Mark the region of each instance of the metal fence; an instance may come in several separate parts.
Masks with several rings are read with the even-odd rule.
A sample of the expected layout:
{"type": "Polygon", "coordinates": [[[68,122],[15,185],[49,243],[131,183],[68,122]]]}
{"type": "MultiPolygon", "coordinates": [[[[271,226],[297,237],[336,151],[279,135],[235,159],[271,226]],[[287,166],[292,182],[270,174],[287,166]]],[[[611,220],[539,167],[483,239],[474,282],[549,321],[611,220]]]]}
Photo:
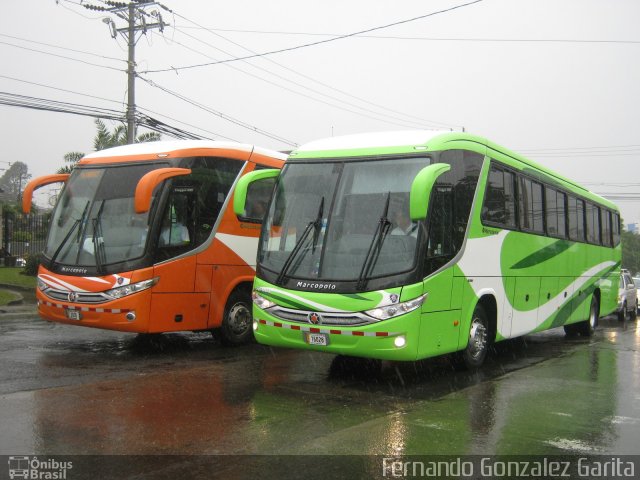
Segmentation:
{"type": "Polygon", "coordinates": [[[27,256],[40,253],[44,250],[50,219],[50,214],[25,214],[9,209],[5,209],[2,213],[2,233],[0,254],[0,258],[6,266],[24,266],[27,256]]]}

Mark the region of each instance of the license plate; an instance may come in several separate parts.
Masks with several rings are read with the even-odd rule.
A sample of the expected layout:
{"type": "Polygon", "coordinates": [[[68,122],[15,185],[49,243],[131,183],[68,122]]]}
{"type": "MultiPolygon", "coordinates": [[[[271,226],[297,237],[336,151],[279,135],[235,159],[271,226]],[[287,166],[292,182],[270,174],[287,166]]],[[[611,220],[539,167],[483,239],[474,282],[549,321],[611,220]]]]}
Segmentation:
{"type": "Polygon", "coordinates": [[[304,336],[305,342],[311,345],[324,346],[329,345],[329,335],[321,333],[316,333],[304,332],[304,336]]]}
{"type": "Polygon", "coordinates": [[[68,319],[78,321],[82,319],[81,311],[77,310],[71,310],[67,309],[66,311],[66,315],[68,319]]]}

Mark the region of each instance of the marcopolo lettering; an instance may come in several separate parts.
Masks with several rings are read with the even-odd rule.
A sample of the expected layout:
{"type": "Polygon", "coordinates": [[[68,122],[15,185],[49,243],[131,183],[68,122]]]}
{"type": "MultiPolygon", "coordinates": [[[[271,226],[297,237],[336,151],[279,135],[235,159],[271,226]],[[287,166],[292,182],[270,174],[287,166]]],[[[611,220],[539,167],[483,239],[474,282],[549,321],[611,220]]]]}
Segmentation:
{"type": "Polygon", "coordinates": [[[337,288],[336,284],[320,283],[312,283],[308,282],[298,281],[296,285],[296,286],[300,288],[304,288],[320,290],[334,290],[337,288]]]}
{"type": "Polygon", "coordinates": [[[88,269],[84,268],[74,267],[61,267],[61,272],[66,273],[75,273],[84,274],[88,273],[88,269]]]}

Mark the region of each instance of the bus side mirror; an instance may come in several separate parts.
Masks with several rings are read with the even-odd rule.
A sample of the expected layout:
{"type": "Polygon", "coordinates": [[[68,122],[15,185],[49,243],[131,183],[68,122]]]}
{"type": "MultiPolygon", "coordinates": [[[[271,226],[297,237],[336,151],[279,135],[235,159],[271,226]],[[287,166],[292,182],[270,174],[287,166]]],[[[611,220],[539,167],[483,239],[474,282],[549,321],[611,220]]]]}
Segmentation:
{"type": "Polygon", "coordinates": [[[54,174],[50,175],[39,177],[29,182],[24,190],[22,198],[22,207],[23,213],[27,214],[31,211],[33,192],[40,187],[50,184],[60,182],[66,182],[70,175],[71,174],[54,174]]]}
{"type": "Polygon", "coordinates": [[[420,221],[426,218],[428,210],[430,194],[433,187],[438,177],[450,170],[451,166],[443,163],[435,163],[424,168],[417,174],[412,183],[410,193],[410,216],[412,221],[420,221]]]}
{"type": "Polygon", "coordinates": [[[149,172],[142,177],[136,186],[134,201],[135,212],[139,214],[148,212],[150,208],[152,196],[155,187],[164,181],[172,177],[189,175],[191,173],[191,169],[181,168],[160,168],[149,172]]]}
{"type": "Polygon", "coordinates": [[[277,177],[280,173],[280,169],[262,169],[260,170],[256,170],[241,177],[236,186],[235,189],[233,204],[234,213],[239,217],[244,217],[246,214],[246,206],[247,194],[250,184],[260,180],[277,177]]]}

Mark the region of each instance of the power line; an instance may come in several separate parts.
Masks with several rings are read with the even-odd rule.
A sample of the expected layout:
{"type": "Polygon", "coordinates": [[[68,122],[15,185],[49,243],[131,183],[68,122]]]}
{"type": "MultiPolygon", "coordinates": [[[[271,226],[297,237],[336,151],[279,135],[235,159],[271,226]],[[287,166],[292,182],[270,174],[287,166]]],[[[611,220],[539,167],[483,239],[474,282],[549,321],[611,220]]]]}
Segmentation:
{"type": "Polygon", "coordinates": [[[59,101],[4,92],[0,92],[0,105],[19,107],[48,111],[95,117],[119,121],[123,121],[123,113],[115,110],[72,103],[59,101]]]}
{"type": "MultiPolygon", "coordinates": [[[[357,35],[358,38],[391,40],[426,41],[467,42],[508,43],[566,43],[589,44],[599,43],[622,44],[640,44],[640,41],[632,40],[589,39],[568,39],[520,38],[492,38],[470,37],[465,38],[453,37],[427,37],[405,36],[377,35],[364,35],[357,35]]],[[[310,32],[280,31],[250,30],[242,29],[230,29],[207,27],[192,27],[181,25],[180,28],[200,28],[212,31],[234,33],[244,33],[274,35],[338,37],[342,34],[334,33],[310,32]]]]}
{"type": "Polygon", "coordinates": [[[16,40],[54,48],[82,54],[115,61],[126,63],[124,60],[113,57],[111,57],[81,50],[78,50],[70,48],[37,41],[14,36],[4,34],[0,33],[0,37],[10,38],[16,40]]]}
{"type": "MultiPolygon", "coordinates": [[[[5,92],[0,92],[0,105],[70,114],[98,118],[126,123],[126,116],[124,112],[116,110],[68,102],[64,102],[43,98],[27,96],[5,92]]],[[[137,121],[140,125],[155,131],[169,135],[176,138],[180,138],[199,139],[204,137],[173,126],[147,115],[138,115],[137,121]]]]}
{"type": "MultiPolygon", "coordinates": [[[[388,28],[427,18],[466,7],[482,2],[484,0],[473,0],[473,1],[415,17],[364,30],[305,44],[251,55],[212,62],[178,67],[173,67],[165,69],[151,70],[145,71],[141,73],[154,73],[170,71],[176,71],[214,65],[223,63],[227,63],[281,53],[319,45],[364,34],[370,32],[388,28]]],[[[161,5],[166,11],[172,11],[166,7],[161,5]]]]}
{"type": "MultiPolygon", "coordinates": [[[[6,76],[0,74],[0,78],[8,79],[14,81],[49,89],[86,97],[114,103],[121,105],[121,101],[96,96],[88,94],[44,84],[6,76]]],[[[167,118],[173,121],[218,137],[233,141],[238,141],[229,137],[188,123],[160,113],[140,106],[137,107],[140,110],[146,111],[154,115],[167,118]]],[[[198,138],[213,139],[205,136],[199,135],[198,138]]],[[[153,117],[147,115],[148,119],[153,117]]],[[[196,136],[195,135],[190,133],[190,135],[196,136]]]]}
{"type": "MultiPolygon", "coordinates": [[[[248,65],[287,82],[338,102],[338,104],[316,98],[312,96],[299,91],[294,90],[276,82],[268,79],[263,76],[253,74],[233,65],[224,65],[227,67],[256,79],[260,81],[282,89],[299,96],[354,114],[382,122],[401,126],[405,128],[425,128],[421,125],[417,127],[416,124],[409,125],[406,123],[399,123],[391,121],[386,117],[380,118],[381,114],[376,112],[339,99],[310,88],[292,80],[247,62],[248,65]],[[372,112],[376,117],[343,106],[345,103],[360,109],[372,112]]],[[[175,40],[171,41],[187,49],[212,59],[209,55],[198,51],[175,40]]],[[[210,45],[203,41],[196,39],[219,51],[220,49],[210,45]]]]}
{"type": "Polygon", "coordinates": [[[203,105],[185,96],[160,85],[155,82],[138,75],[139,78],[153,87],[161,90],[173,96],[209,113],[213,114],[231,123],[281,142],[293,146],[298,146],[298,144],[292,141],[261,129],[252,125],[206,106],[203,105]]]}
{"type": "Polygon", "coordinates": [[[44,51],[22,46],[7,42],[1,41],[0,40],[0,44],[24,50],[43,54],[55,57],[77,62],[92,66],[121,72],[124,70],[109,66],[103,65],[98,64],[66,56],[44,51]]]}
{"type": "MultiPolygon", "coordinates": [[[[336,105],[315,99],[272,82],[267,82],[294,93],[352,113],[388,123],[410,128],[426,128],[423,124],[416,125],[415,120],[429,124],[434,127],[451,129],[451,124],[424,119],[403,113],[380,105],[348,93],[283,65],[270,58],[265,57],[264,59],[275,65],[307,80],[361,102],[389,112],[413,119],[413,120],[387,115],[350,102],[342,100],[302,84],[291,79],[245,61],[248,65],[274,76],[279,79],[340,103],[383,117],[382,119],[373,117],[356,112],[341,105],[336,105]],[[388,119],[393,119],[404,123],[393,122],[388,119]]],[[[206,45],[234,58],[232,54],[184,32],[174,27],[175,30],[206,45]]],[[[212,31],[208,30],[211,34],[243,49],[251,53],[257,53],[240,44],[212,31]]],[[[243,73],[253,76],[259,80],[266,81],[263,77],[257,77],[237,68],[227,64],[226,66],[233,68],[243,73]]],[[[173,11],[176,16],[199,26],[199,24],[173,11]]],[[[210,58],[210,56],[202,54],[210,58]]]]}
{"type": "Polygon", "coordinates": [[[95,96],[57,87],[50,86],[45,84],[29,81],[7,76],[3,75],[0,75],[0,78],[2,78],[18,82],[41,87],[54,90],[63,92],[95,99],[121,104],[122,102],[120,101],[109,99],[102,97],[95,96]]]}

